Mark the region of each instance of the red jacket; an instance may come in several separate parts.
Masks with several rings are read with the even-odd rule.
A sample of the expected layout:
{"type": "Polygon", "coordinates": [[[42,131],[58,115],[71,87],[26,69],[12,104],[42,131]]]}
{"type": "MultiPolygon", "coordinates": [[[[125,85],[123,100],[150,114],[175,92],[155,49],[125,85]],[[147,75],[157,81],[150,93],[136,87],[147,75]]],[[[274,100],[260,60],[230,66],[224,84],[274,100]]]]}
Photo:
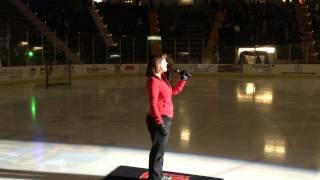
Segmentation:
{"type": "Polygon", "coordinates": [[[159,125],[164,123],[161,117],[161,115],[167,115],[167,116],[172,118],[173,116],[173,107],[172,96],[180,93],[184,87],[186,83],[186,81],[185,80],[181,80],[177,83],[175,87],[172,87],[168,81],[166,76],[164,72],[161,76],[163,78],[156,77],[158,76],[153,76],[147,80],[147,82],[146,86],[149,99],[149,110],[148,115],[149,115],[153,116],[156,122],[156,124],[160,124],[159,125]]]}

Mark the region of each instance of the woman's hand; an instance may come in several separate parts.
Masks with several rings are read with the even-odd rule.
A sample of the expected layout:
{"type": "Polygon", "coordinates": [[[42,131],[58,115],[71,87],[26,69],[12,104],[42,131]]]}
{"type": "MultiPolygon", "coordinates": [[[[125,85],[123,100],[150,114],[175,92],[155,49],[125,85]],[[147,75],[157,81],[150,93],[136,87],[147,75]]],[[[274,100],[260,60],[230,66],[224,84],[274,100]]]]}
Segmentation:
{"type": "Polygon", "coordinates": [[[159,127],[159,133],[163,136],[167,136],[168,132],[166,126],[164,124],[160,124],[162,125],[159,125],[158,129],[159,127]]]}
{"type": "Polygon", "coordinates": [[[191,73],[186,70],[182,70],[180,73],[181,77],[181,80],[187,80],[189,79],[187,78],[192,76],[191,73]]]}

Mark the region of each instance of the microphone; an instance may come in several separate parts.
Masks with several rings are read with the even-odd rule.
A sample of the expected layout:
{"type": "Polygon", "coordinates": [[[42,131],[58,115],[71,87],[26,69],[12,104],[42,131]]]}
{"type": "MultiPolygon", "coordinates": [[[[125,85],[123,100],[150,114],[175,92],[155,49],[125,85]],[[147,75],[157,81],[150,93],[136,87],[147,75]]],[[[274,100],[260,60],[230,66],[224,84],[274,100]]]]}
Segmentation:
{"type": "Polygon", "coordinates": [[[193,75],[191,73],[185,70],[182,70],[178,67],[177,67],[172,70],[176,73],[183,73],[187,76],[190,77],[193,75]]]}

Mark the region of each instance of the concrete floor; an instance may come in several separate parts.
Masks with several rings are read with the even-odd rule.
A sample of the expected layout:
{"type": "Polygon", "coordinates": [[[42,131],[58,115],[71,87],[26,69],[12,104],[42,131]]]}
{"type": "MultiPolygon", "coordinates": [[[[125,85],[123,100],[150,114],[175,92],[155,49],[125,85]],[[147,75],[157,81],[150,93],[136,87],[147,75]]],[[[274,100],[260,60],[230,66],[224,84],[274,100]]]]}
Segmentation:
{"type": "MultiPolygon", "coordinates": [[[[227,180],[315,180],[320,179],[319,169],[320,165],[320,79],[304,77],[296,78],[215,76],[193,75],[181,95],[174,97],[175,115],[168,150],[165,156],[164,170],[223,178],[227,180]]],[[[47,89],[41,84],[31,83],[0,85],[0,179],[101,179],[118,166],[125,165],[147,168],[150,141],[145,122],[145,116],[148,107],[145,89],[145,76],[114,75],[106,77],[91,77],[73,80],[71,88],[64,86],[54,86],[47,89]]]]}

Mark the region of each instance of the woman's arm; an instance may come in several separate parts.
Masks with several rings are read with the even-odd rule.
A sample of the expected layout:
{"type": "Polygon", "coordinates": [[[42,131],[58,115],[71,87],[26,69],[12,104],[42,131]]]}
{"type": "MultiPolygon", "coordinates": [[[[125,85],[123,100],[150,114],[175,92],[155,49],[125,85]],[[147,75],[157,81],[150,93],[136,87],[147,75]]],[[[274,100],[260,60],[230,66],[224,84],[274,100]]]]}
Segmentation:
{"type": "Polygon", "coordinates": [[[172,88],[172,94],[174,95],[178,95],[183,89],[186,83],[186,80],[179,80],[177,84],[173,87],[172,88]]]}
{"type": "Polygon", "coordinates": [[[147,86],[147,90],[149,98],[149,108],[151,111],[152,115],[154,115],[154,118],[156,122],[156,124],[160,125],[164,123],[161,116],[160,112],[158,108],[158,103],[159,89],[159,85],[156,79],[150,78],[148,81],[147,86]]]}

